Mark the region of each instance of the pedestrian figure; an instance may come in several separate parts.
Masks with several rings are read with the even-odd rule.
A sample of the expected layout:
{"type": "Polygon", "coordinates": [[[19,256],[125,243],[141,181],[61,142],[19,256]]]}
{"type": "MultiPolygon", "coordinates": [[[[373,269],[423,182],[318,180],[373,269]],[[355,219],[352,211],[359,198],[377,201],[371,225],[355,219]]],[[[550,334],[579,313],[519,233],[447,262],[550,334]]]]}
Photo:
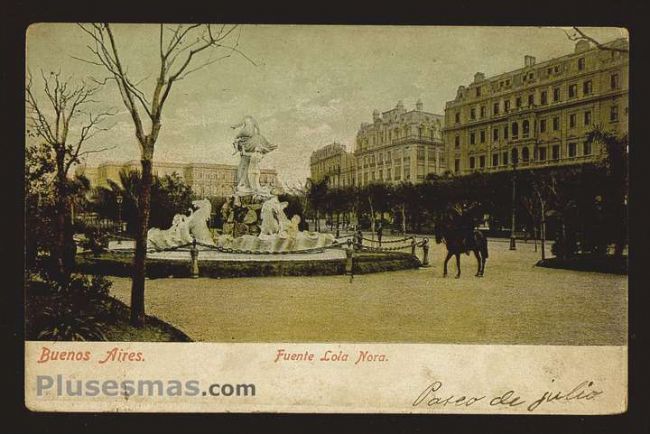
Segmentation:
{"type": "Polygon", "coordinates": [[[354,234],[354,247],[357,251],[358,250],[362,247],[363,238],[363,234],[360,228],[358,226],[354,234]]]}

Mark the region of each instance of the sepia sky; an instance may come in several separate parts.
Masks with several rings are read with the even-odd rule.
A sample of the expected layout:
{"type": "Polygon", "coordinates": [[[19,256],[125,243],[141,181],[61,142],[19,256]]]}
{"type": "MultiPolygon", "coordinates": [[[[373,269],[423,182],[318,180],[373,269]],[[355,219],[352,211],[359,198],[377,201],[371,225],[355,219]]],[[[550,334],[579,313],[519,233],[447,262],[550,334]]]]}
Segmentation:
{"type": "MultiPolygon", "coordinates": [[[[175,84],[163,112],[163,125],[155,150],[155,161],[237,163],[239,159],[231,154],[234,132],[230,127],[247,114],[255,117],[264,136],[279,147],[266,157],[261,166],[277,169],[281,179],[290,184],[302,181],[309,175],[309,154],[317,148],[337,140],[353,150],[354,138],[361,122],[372,121],[372,110],[388,111],[401,99],[407,110],[412,110],[418,97],[423,101],[425,111],[443,114],[445,102],[454,98],[459,85],[467,85],[478,70],[489,76],[522,67],[525,54],[535,56],[538,62],[572,52],[574,45],[560,28],[352,26],[305,26],[241,25],[239,47],[256,65],[237,55],[203,68],[175,84]]],[[[39,24],[29,27],[27,35],[27,68],[32,74],[35,89],[41,84],[40,72],[58,71],[77,80],[107,76],[101,68],[74,59],[73,57],[90,58],[89,39],[75,24],[39,24]]],[[[140,158],[131,120],[113,83],[108,83],[98,95],[97,109],[114,108],[117,114],[105,123],[112,129],[94,136],[87,149],[113,147],[108,151],[88,156],[88,165],[96,165],[105,160],[120,161],[140,158]]],[[[157,43],[158,25],[114,25],[114,31],[123,61],[134,81],[143,80],[141,88],[150,96],[159,60],[157,43]]],[[[585,28],[588,34],[602,42],[627,36],[626,30],[613,28],[585,28]]]]}

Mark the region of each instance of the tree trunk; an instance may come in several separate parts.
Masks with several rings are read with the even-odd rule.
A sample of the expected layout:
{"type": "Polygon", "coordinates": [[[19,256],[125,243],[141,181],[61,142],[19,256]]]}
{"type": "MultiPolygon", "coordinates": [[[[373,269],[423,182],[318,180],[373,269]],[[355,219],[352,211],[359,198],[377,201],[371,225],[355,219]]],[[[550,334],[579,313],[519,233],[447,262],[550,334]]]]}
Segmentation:
{"type": "Polygon", "coordinates": [[[145,157],[141,160],[142,170],[142,176],[138,199],[138,224],[136,236],[136,246],[133,267],[131,299],[131,325],[138,327],[143,327],[145,320],[145,312],[144,299],[145,287],[146,265],[147,235],[150,211],[151,186],[152,184],[152,160],[145,157]]]}
{"type": "Polygon", "coordinates": [[[371,239],[374,240],[375,226],[375,216],[374,209],[372,203],[373,202],[369,200],[370,214],[371,214],[370,221],[371,226],[370,231],[371,229],[371,239]]]}
{"type": "Polygon", "coordinates": [[[404,236],[406,233],[406,218],[405,207],[403,204],[400,208],[401,212],[402,222],[402,232],[404,236]]]}
{"type": "Polygon", "coordinates": [[[70,202],[67,190],[67,180],[64,168],[64,155],[58,156],[57,154],[56,161],[56,221],[56,237],[53,262],[55,266],[55,279],[59,284],[64,285],[67,283],[74,263],[74,252],[71,256],[70,252],[73,248],[72,225],[70,213],[70,202]]]}

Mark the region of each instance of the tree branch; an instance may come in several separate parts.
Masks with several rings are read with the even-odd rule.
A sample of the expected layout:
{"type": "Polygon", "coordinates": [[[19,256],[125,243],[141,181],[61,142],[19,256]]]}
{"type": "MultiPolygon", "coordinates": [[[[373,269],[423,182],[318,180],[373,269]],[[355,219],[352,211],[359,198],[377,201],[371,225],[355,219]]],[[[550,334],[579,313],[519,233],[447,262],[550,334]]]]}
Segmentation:
{"type": "Polygon", "coordinates": [[[574,41],[585,40],[594,44],[598,48],[602,50],[610,51],[615,52],[629,53],[629,49],[620,48],[616,47],[612,47],[602,44],[598,41],[592,37],[586,34],[576,26],[571,27],[576,33],[572,35],[567,31],[563,29],[569,40],[574,41]]]}

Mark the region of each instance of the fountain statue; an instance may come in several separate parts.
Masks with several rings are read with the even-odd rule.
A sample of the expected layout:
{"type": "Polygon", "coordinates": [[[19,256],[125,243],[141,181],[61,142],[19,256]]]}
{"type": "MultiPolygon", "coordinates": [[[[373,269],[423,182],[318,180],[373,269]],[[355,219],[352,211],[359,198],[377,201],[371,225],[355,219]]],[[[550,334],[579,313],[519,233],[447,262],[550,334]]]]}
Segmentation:
{"type": "Polygon", "coordinates": [[[190,209],[190,215],[176,214],[173,219],[171,228],[164,230],[157,228],[150,228],[147,234],[147,249],[162,249],[180,246],[192,242],[195,238],[197,242],[211,245],[215,244],[207,224],[211,211],[211,202],[207,199],[193,201],[192,204],[194,209],[190,209]]]}
{"type": "Polygon", "coordinates": [[[154,227],[148,231],[148,247],[159,249],[180,246],[191,242],[195,238],[197,242],[223,248],[249,251],[282,252],[324,247],[333,244],[335,240],[333,235],[299,230],[300,215],[293,215],[290,219],[285,213],[288,203],[278,200],[282,190],[276,187],[260,184],[260,161],[270,152],[278,148],[261,135],[257,123],[253,117],[245,116],[243,120],[231,128],[240,130],[236,136],[233,145],[240,157],[234,194],[225,201],[220,211],[223,224],[221,233],[214,240],[207,226],[207,222],[210,217],[211,205],[207,199],[193,201],[194,210],[188,215],[177,214],[174,218],[171,227],[165,231],[154,227]]]}
{"type": "Polygon", "coordinates": [[[240,161],[237,172],[236,185],[235,194],[239,196],[254,195],[268,195],[268,190],[264,188],[260,185],[260,170],[259,165],[264,156],[278,147],[270,143],[261,134],[256,121],[252,116],[245,116],[240,123],[231,127],[234,129],[241,128],[233,143],[236,153],[240,154],[240,161]]]}

